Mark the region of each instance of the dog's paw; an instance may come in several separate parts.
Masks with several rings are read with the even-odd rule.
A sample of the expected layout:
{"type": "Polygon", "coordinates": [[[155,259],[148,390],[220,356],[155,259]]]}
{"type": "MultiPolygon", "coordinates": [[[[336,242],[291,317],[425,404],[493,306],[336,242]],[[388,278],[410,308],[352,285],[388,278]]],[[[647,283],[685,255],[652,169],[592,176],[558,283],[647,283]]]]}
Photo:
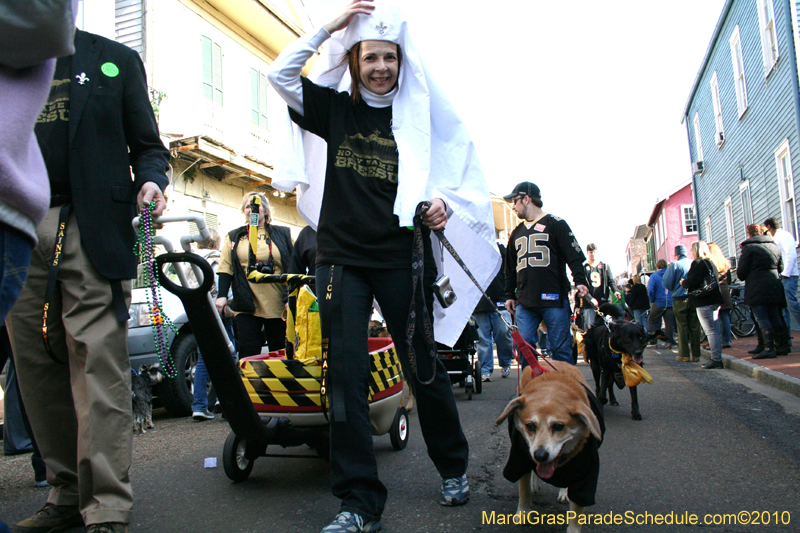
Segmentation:
{"type": "Polygon", "coordinates": [[[632,419],[636,421],[641,421],[642,419],[642,415],[638,412],[632,412],[632,419]]]}
{"type": "Polygon", "coordinates": [[[605,397],[598,397],[598,399],[602,405],[606,405],[608,403],[608,399],[605,397]]]}
{"type": "Polygon", "coordinates": [[[538,493],[541,487],[541,483],[539,478],[535,475],[531,475],[531,493],[534,494],[538,493]]]}
{"type": "Polygon", "coordinates": [[[619,406],[619,405],[618,401],[614,400],[612,400],[610,404],[612,406],[619,406]]]}
{"type": "Polygon", "coordinates": [[[558,494],[557,501],[561,503],[567,503],[569,502],[568,493],[568,489],[566,488],[561,488],[558,494]]]}

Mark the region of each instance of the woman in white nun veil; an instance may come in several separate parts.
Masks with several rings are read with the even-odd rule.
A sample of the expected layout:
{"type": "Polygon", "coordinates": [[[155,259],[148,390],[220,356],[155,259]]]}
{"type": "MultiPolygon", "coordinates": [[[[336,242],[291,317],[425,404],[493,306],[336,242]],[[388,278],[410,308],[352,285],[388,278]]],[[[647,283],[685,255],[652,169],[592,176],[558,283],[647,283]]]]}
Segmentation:
{"type": "MultiPolygon", "coordinates": [[[[420,424],[429,455],[441,477],[439,500],[442,505],[462,505],[469,499],[467,441],[462,430],[449,376],[433,350],[430,323],[424,324],[424,307],[434,317],[432,286],[443,254],[434,255],[430,234],[447,226],[449,239],[484,255],[469,267],[486,286],[500,266],[493,236],[488,190],[468,135],[427,75],[398,9],[382,1],[352,1],[335,20],[286,47],[270,68],[269,81],[287,103],[295,131],[286,149],[279,149],[275,186],[289,191],[298,186],[300,212],[318,231],[316,283],[324,341],[328,340],[328,392],[330,399],[330,463],[333,494],[342,500],[338,515],[322,532],[378,532],[388,492],[378,477],[367,403],[369,372],[367,331],[373,298],[378,302],[396,346],[407,381],[412,385],[418,407],[420,424]],[[428,200],[432,206],[421,216],[422,244],[415,247],[424,258],[424,272],[419,268],[417,295],[412,277],[413,219],[418,202],[428,200]],[[327,67],[313,82],[300,74],[307,61],[328,40],[328,45],[317,63],[327,67]],[[410,315],[414,328],[410,351],[406,344],[410,315]],[[437,131],[438,113],[448,131],[437,131]],[[447,138],[447,149],[441,149],[442,137],[447,138]]],[[[464,290],[459,296],[462,317],[456,338],[478,300],[464,290]]],[[[447,274],[458,278],[455,263],[447,274]]]]}

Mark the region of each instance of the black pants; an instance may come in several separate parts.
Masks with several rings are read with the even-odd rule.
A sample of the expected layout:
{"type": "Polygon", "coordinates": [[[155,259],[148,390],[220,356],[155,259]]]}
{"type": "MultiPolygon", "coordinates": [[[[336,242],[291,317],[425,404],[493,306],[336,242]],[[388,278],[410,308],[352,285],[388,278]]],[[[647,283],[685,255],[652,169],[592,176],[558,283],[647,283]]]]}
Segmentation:
{"type": "MultiPolygon", "coordinates": [[[[330,416],[331,445],[330,450],[332,494],[342,500],[341,511],[357,512],[369,520],[381,517],[387,497],[387,488],[379,481],[369,417],[367,396],[370,373],[368,355],[368,324],[374,296],[380,307],[400,358],[405,378],[414,390],[421,428],[429,455],[442,478],[460,477],[467,471],[468,445],[461,427],[450,378],[441,362],[435,356],[436,379],[427,386],[419,383],[411,369],[405,344],[407,323],[412,292],[411,270],[341,267],[341,278],[331,276],[334,267],[318,264],[316,274],[318,299],[324,338],[330,338],[328,382],[333,401],[342,401],[346,420],[337,420],[337,406],[333,406],[330,416]]],[[[425,345],[422,321],[419,315],[413,345],[416,351],[417,367],[423,380],[430,379],[432,362],[425,345]]],[[[430,287],[435,278],[435,272],[426,272],[425,289],[428,311],[432,310],[432,294],[430,287]]]]}
{"type": "Polygon", "coordinates": [[[259,317],[246,313],[239,313],[234,318],[236,333],[236,342],[239,358],[260,354],[265,340],[270,351],[277,351],[285,348],[286,322],[280,318],[274,318],[268,319],[259,317]]]}

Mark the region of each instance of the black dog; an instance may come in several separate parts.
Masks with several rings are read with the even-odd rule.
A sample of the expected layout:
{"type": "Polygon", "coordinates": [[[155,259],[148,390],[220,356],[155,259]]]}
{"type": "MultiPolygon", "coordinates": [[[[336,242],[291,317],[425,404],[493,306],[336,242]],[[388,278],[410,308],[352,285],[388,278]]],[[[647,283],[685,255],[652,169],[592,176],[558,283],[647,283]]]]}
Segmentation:
{"type": "MultiPolygon", "coordinates": [[[[590,363],[596,387],[596,396],[603,405],[609,402],[613,406],[619,405],[615,397],[613,387],[615,383],[621,389],[626,386],[622,372],[622,354],[629,354],[634,363],[643,365],[643,354],[647,341],[647,336],[642,324],[624,321],[624,313],[620,307],[612,304],[602,304],[599,309],[598,317],[584,337],[586,359],[590,363]],[[599,315],[601,313],[612,320],[607,321],[599,315]]],[[[630,387],[632,415],[633,420],[642,420],[639,409],[637,387],[630,387]]]]}
{"type": "Polygon", "coordinates": [[[131,382],[132,398],[133,420],[133,431],[142,434],[146,432],[146,429],[153,429],[154,425],[152,419],[152,403],[153,397],[152,386],[162,381],[164,376],[160,371],[160,367],[157,363],[151,366],[142,365],[139,369],[138,374],[131,368],[132,378],[131,382]]]}

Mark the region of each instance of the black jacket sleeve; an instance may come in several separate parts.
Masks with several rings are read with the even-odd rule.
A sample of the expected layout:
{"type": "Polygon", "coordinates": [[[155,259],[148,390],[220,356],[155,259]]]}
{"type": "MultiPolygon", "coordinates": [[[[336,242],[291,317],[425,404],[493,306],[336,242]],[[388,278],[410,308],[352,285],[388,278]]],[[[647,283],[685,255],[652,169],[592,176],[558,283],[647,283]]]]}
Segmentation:
{"type": "Polygon", "coordinates": [[[515,237],[516,230],[510,235],[506,251],[504,263],[505,277],[505,289],[504,291],[506,300],[516,300],[516,267],[517,263],[516,258],[516,249],[513,241],[515,237]]]}

